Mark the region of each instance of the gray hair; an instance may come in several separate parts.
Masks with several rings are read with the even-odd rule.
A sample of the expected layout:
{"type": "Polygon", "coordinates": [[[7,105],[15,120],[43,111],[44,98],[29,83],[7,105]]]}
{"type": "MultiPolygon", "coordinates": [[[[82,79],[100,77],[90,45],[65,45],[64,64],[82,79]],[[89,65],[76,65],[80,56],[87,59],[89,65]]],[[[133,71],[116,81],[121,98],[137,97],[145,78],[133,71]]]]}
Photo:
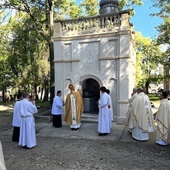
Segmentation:
{"type": "Polygon", "coordinates": [[[133,91],[137,91],[138,89],[138,87],[134,87],[133,90],[133,91]]]}
{"type": "Polygon", "coordinates": [[[28,92],[24,92],[23,94],[23,98],[27,98],[29,95],[29,93],[28,92]]]}

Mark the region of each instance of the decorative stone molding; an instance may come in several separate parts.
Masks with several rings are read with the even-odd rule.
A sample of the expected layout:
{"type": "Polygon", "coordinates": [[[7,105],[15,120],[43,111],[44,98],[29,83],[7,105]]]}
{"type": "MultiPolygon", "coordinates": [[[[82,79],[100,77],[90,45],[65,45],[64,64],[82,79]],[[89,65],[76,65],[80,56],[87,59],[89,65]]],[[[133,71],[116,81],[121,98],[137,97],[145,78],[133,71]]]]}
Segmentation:
{"type": "Polygon", "coordinates": [[[100,57],[99,60],[112,60],[119,59],[130,58],[130,56],[114,56],[112,57],[100,57]]]}
{"type": "Polygon", "coordinates": [[[80,35],[93,34],[107,33],[111,32],[115,32],[120,29],[122,30],[129,29],[131,28],[129,20],[129,13],[128,9],[123,11],[110,14],[100,15],[89,17],[80,18],[76,19],[58,20],[53,21],[57,24],[54,25],[56,26],[55,31],[55,37],[63,37],[80,35]]]}
{"type": "Polygon", "coordinates": [[[52,62],[57,63],[65,63],[76,62],[80,62],[80,60],[79,59],[75,59],[73,60],[55,60],[52,62]]]}
{"type": "Polygon", "coordinates": [[[119,100],[118,103],[124,104],[128,104],[128,101],[126,100],[119,100]]]}

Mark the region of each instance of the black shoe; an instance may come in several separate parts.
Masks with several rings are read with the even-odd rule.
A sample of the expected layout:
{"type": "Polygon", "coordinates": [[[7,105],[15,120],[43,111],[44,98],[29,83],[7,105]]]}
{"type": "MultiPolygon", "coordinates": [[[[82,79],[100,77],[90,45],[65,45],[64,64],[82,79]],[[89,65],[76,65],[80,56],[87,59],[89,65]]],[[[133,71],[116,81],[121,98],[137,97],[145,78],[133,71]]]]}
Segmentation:
{"type": "Polygon", "coordinates": [[[23,146],[23,149],[28,149],[28,147],[27,146],[23,146]]]}
{"type": "Polygon", "coordinates": [[[132,132],[129,130],[128,131],[128,132],[131,136],[132,132]]]}
{"type": "Polygon", "coordinates": [[[76,131],[80,128],[71,128],[72,131],[76,131]]]}
{"type": "Polygon", "coordinates": [[[98,136],[106,136],[108,134],[106,133],[99,133],[98,136]]]}
{"type": "Polygon", "coordinates": [[[32,149],[26,146],[23,146],[23,149],[32,149]]]}

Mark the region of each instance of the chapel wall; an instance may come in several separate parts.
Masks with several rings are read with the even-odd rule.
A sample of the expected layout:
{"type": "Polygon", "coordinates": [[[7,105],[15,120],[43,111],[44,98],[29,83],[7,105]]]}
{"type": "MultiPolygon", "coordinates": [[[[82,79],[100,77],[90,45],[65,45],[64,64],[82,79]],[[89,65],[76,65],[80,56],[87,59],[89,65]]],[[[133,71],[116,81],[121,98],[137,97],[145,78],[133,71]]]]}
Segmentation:
{"type": "Polygon", "coordinates": [[[115,29],[98,28],[98,31],[93,29],[83,30],[84,32],[71,31],[71,32],[67,30],[64,34],[60,28],[55,29],[59,31],[57,31],[54,38],[54,50],[55,58],[54,56],[55,76],[55,92],[59,89],[63,91],[63,95],[65,99],[69,91],[68,86],[70,83],[74,85],[76,89],[79,87],[79,82],[87,79],[88,78],[93,78],[98,82],[100,86],[106,86],[106,88],[110,89],[110,93],[112,100],[114,118],[114,122],[118,124],[125,124],[127,119],[126,114],[128,105],[127,100],[130,96],[132,86],[134,86],[134,70],[134,61],[135,55],[133,50],[134,48],[132,38],[131,28],[127,21],[129,15],[123,15],[122,18],[122,22],[120,26],[116,25],[115,29]]]}

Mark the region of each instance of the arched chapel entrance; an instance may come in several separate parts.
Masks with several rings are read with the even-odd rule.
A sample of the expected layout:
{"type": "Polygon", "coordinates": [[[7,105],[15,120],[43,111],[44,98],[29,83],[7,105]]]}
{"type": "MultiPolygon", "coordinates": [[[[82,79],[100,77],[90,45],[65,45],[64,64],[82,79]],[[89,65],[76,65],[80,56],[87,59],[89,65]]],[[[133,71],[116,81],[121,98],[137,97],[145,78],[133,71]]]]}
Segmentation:
{"type": "Polygon", "coordinates": [[[98,108],[97,101],[99,100],[100,96],[100,86],[98,82],[94,79],[90,78],[86,79],[82,82],[82,88],[84,103],[84,113],[90,113],[94,114],[98,113],[98,108]]]}

